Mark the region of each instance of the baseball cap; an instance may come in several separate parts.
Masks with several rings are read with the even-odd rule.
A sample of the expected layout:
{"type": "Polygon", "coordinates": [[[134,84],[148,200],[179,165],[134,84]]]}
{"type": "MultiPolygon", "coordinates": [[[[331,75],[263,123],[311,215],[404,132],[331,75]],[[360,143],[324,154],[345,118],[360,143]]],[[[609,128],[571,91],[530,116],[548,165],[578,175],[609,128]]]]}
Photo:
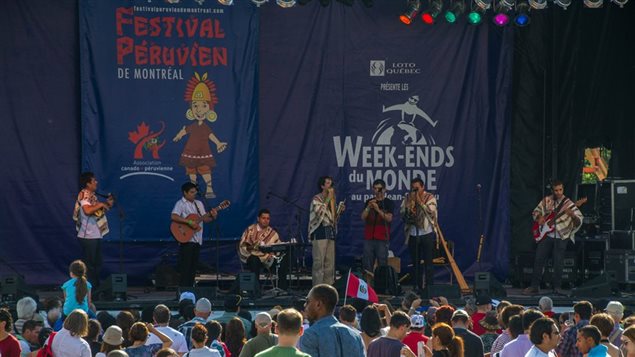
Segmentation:
{"type": "Polygon", "coordinates": [[[416,314],[411,316],[411,328],[421,328],[425,327],[425,320],[423,316],[416,314]]]}
{"type": "Polygon", "coordinates": [[[259,312],[255,317],[254,321],[257,326],[262,327],[266,327],[266,326],[271,324],[272,322],[271,316],[266,312],[259,312]]]}
{"type": "Polygon", "coordinates": [[[212,305],[210,301],[206,298],[201,298],[196,302],[195,309],[196,311],[205,313],[207,312],[211,312],[212,309],[212,305]]]}
{"type": "Polygon", "coordinates": [[[191,300],[192,304],[196,303],[196,299],[194,293],[187,291],[184,292],[182,292],[180,296],[179,301],[180,302],[184,300],[191,300]]]}
{"type": "Polygon", "coordinates": [[[476,300],[475,304],[478,306],[483,305],[492,304],[492,299],[487,295],[479,295],[476,299],[476,300]]]}
{"type": "Polygon", "coordinates": [[[468,319],[470,318],[468,313],[464,310],[458,310],[454,311],[454,312],[452,316],[452,320],[453,319],[457,317],[464,317],[468,319]]]}

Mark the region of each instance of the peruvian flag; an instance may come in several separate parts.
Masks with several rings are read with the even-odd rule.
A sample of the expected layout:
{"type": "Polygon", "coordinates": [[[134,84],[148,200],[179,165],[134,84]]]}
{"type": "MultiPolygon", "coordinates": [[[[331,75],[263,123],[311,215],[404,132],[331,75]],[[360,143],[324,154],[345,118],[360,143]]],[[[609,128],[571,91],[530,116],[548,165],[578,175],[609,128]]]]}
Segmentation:
{"type": "Polygon", "coordinates": [[[376,293],[364,280],[360,279],[353,274],[349,271],[347,283],[346,296],[351,297],[358,298],[369,301],[375,303],[379,301],[376,293]]]}

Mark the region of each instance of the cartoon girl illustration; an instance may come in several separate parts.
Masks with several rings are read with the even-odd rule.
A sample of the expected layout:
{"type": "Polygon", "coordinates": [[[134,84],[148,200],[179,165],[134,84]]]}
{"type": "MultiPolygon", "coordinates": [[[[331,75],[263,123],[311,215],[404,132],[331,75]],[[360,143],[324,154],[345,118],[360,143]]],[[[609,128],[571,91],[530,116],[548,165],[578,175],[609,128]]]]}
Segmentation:
{"type": "Polygon", "coordinates": [[[197,174],[201,175],[206,184],[205,198],[216,198],[212,186],[212,170],[217,165],[207,140],[212,141],[216,146],[217,153],[221,153],[226,149],[228,144],[219,140],[204,121],[216,122],[217,116],[213,106],[218,103],[215,85],[212,81],[208,80],[207,73],[202,76],[195,72],[194,77],[189,80],[185,93],[185,101],[190,102],[190,108],[186,113],[186,118],[194,122],[182,128],[176,135],[172,141],[177,142],[189,133],[189,136],[179,160],[179,165],[184,166],[191,182],[197,183],[197,174]]]}

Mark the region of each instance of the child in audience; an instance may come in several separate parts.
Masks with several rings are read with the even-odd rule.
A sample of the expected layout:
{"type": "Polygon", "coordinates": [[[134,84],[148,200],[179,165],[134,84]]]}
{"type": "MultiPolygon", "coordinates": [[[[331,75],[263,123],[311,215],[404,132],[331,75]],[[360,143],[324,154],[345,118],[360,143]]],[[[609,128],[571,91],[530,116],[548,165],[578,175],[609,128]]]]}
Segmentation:
{"type": "Polygon", "coordinates": [[[93,312],[89,308],[89,304],[91,304],[91,291],[92,287],[91,283],[86,280],[86,265],[80,260],[75,260],[70,264],[69,271],[70,279],[64,283],[61,287],[63,291],[64,297],[63,313],[62,320],[71,313],[74,309],[80,309],[87,313],[91,319],[95,317],[93,312]]]}

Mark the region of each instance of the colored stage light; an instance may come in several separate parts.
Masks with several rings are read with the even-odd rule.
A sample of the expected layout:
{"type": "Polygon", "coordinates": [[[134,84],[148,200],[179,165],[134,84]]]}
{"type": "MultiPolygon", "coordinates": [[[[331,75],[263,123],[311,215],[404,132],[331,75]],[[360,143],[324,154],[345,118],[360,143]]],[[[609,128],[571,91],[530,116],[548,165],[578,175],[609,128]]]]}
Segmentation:
{"type": "Polygon", "coordinates": [[[427,9],[422,13],[422,18],[423,22],[430,25],[433,24],[438,16],[442,11],[443,5],[443,0],[431,0],[429,5],[427,9]]]}
{"type": "Polygon", "coordinates": [[[515,0],[499,0],[498,3],[495,3],[494,8],[496,14],[493,18],[493,22],[498,26],[505,26],[510,22],[510,18],[508,13],[511,11],[515,4],[515,0]]]}
{"type": "Polygon", "coordinates": [[[589,8],[598,8],[602,7],[603,3],[603,0],[583,0],[584,5],[589,8]]]}
{"type": "Polygon", "coordinates": [[[218,2],[222,5],[228,6],[233,5],[233,0],[218,0],[218,2]]]}
{"type": "Polygon", "coordinates": [[[497,26],[501,27],[506,26],[509,22],[509,16],[505,13],[498,13],[493,17],[493,21],[497,26]]]}
{"type": "Polygon", "coordinates": [[[526,26],[530,23],[530,19],[529,15],[530,7],[527,1],[528,0],[522,0],[517,3],[516,8],[516,12],[517,14],[515,18],[514,17],[514,22],[518,27],[522,27],[526,26]]]}
{"type": "Polygon", "coordinates": [[[417,15],[419,12],[421,8],[421,4],[420,0],[409,0],[408,5],[405,12],[401,15],[400,16],[400,21],[407,25],[411,24],[413,20],[417,15]]]}
{"type": "Polygon", "coordinates": [[[456,0],[452,2],[451,1],[450,7],[445,13],[445,18],[448,23],[455,23],[458,18],[465,10],[465,4],[463,0],[456,0]]]}
{"type": "Polygon", "coordinates": [[[473,25],[477,25],[481,23],[482,21],[482,13],[479,11],[475,9],[474,9],[467,15],[468,23],[472,24],[473,25]]]}
{"type": "Polygon", "coordinates": [[[546,8],[547,6],[547,0],[529,0],[529,3],[532,9],[541,10],[546,8]]]}
{"type": "Polygon", "coordinates": [[[554,0],[554,3],[558,5],[564,9],[565,10],[570,6],[572,1],[570,0],[554,0]]]}

